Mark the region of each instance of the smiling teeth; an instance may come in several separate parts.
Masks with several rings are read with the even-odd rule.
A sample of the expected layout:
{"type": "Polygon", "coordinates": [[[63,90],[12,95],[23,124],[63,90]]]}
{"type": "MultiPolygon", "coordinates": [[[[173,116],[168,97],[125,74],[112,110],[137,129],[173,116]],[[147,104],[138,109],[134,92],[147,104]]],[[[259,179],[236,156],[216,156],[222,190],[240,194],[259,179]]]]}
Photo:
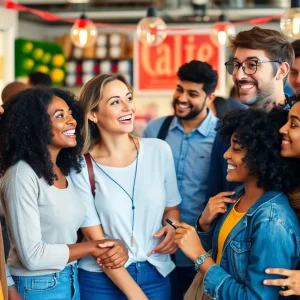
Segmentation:
{"type": "Polygon", "coordinates": [[[282,140],[282,144],[290,144],[290,142],[286,140],[282,140]]]}
{"type": "Polygon", "coordinates": [[[243,89],[250,89],[254,87],[254,85],[241,85],[239,86],[243,89]]]}
{"type": "Polygon", "coordinates": [[[131,116],[127,116],[125,117],[120,118],[117,120],[122,121],[126,121],[131,120],[131,116]]]}
{"type": "Polygon", "coordinates": [[[230,170],[234,170],[237,168],[233,165],[228,164],[228,167],[226,167],[230,170]]]}
{"type": "Polygon", "coordinates": [[[179,104],[179,107],[183,108],[187,108],[191,106],[188,104],[179,104]]]}
{"type": "Polygon", "coordinates": [[[75,133],[75,129],[70,129],[72,130],[68,130],[63,132],[65,136],[66,135],[74,135],[75,133]]]}

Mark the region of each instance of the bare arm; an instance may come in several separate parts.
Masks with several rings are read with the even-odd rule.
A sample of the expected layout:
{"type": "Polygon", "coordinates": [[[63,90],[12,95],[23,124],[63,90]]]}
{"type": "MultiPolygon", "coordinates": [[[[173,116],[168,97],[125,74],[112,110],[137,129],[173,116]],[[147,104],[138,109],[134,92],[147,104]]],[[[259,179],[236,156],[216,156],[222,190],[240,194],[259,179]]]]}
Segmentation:
{"type": "Polygon", "coordinates": [[[174,222],[179,222],[180,218],[180,214],[178,205],[173,207],[166,207],[163,216],[162,223],[164,226],[153,236],[156,238],[160,238],[164,237],[164,239],[147,255],[155,254],[153,253],[170,254],[175,253],[178,247],[178,246],[175,242],[174,244],[175,230],[164,220],[167,218],[174,222]]]}
{"type": "Polygon", "coordinates": [[[17,290],[15,285],[11,285],[13,286],[9,286],[8,289],[8,300],[21,300],[23,299],[17,290]]]}
{"type": "Polygon", "coordinates": [[[174,222],[180,222],[180,213],[178,205],[173,207],[166,207],[163,216],[163,223],[164,225],[168,225],[166,221],[164,220],[167,218],[173,221],[174,222]]]}
{"type": "MultiPolygon", "coordinates": [[[[116,269],[109,267],[103,267],[112,261],[116,254],[113,246],[113,248],[106,252],[97,259],[97,261],[102,267],[103,272],[111,279],[126,296],[129,300],[139,299],[143,300],[147,298],[141,289],[133,279],[126,269],[127,268],[123,267],[124,263],[121,262],[122,258],[121,257],[120,262],[121,266],[116,269]]],[[[100,225],[82,228],[82,231],[85,237],[89,241],[100,240],[105,238],[101,224],[100,225]]]]}

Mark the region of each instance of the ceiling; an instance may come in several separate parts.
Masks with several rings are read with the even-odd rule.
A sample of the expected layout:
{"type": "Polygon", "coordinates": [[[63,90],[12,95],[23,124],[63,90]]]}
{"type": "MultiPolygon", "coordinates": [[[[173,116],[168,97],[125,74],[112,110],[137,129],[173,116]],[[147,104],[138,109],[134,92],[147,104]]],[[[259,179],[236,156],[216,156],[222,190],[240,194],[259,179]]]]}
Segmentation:
{"type": "MultiPolygon", "coordinates": [[[[245,20],[257,17],[280,15],[290,6],[290,0],[193,0],[84,0],[90,2],[78,4],[69,2],[74,1],[85,1],[83,0],[19,0],[18,3],[27,6],[56,14],[66,18],[77,18],[82,12],[86,13],[87,17],[95,21],[110,23],[135,23],[140,19],[146,15],[146,9],[154,3],[158,10],[158,15],[165,19],[169,23],[191,23],[207,21],[213,22],[217,21],[222,12],[225,11],[228,18],[232,21],[245,20]],[[224,5],[223,1],[227,2],[224,5]],[[203,18],[204,14],[207,17],[203,18]]],[[[30,20],[38,22],[47,22],[30,13],[20,12],[20,19],[30,20]]]]}

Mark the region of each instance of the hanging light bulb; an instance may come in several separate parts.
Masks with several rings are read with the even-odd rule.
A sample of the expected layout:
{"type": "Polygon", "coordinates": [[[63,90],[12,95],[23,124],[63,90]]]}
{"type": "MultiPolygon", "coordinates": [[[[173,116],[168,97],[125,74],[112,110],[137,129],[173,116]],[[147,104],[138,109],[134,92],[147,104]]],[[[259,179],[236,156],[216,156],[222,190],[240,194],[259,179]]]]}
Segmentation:
{"type": "Polygon", "coordinates": [[[211,39],[215,45],[219,46],[220,45],[225,45],[227,44],[229,40],[228,38],[235,35],[236,31],[235,32],[235,28],[232,23],[231,24],[223,13],[220,17],[219,22],[218,22],[214,25],[212,30],[213,30],[211,37],[211,39]]]}
{"type": "Polygon", "coordinates": [[[137,35],[140,41],[145,44],[150,46],[153,45],[157,45],[163,42],[167,35],[166,29],[167,27],[164,21],[159,17],[157,17],[157,13],[155,7],[150,7],[147,11],[147,17],[142,18],[139,22],[137,26],[137,35]]]}
{"type": "Polygon", "coordinates": [[[300,37],[300,0],[292,0],[291,3],[291,7],[286,11],[284,13],[281,17],[280,22],[280,26],[283,33],[290,37],[299,39],[300,37]]]}
{"type": "Polygon", "coordinates": [[[70,32],[70,36],[72,41],[74,45],[80,48],[83,48],[91,46],[96,42],[97,33],[97,29],[93,22],[87,19],[85,15],[83,14],[74,24],[71,28],[70,32]]]}

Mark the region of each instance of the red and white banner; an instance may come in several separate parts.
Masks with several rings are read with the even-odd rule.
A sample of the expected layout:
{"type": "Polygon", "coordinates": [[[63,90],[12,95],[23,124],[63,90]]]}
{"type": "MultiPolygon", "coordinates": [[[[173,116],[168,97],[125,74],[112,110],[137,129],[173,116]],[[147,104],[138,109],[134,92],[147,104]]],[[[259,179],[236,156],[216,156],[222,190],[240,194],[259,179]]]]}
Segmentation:
{"type": "Polygon", "coordinates": [[[136,37],[134,44],[134,88],[137,93],[146,93],[150,94],[157,93],[169,93],[174,90],[178,79],[176,75],[178,69],[181,65],[194,59],[204,61],[210,64],[218,72],[219,80],[216,92],[219,94],[225,94],[225,81],[226,73],[224,63],[225,51],[224,47],[217,46],[211,39],[211,31],[206,30],[204,31],[198,30],[192,34],[181,31],[179,27],[178,31],[170,32],[162,44],[155,46],[148,46],[143,44],[136,37]]]}

